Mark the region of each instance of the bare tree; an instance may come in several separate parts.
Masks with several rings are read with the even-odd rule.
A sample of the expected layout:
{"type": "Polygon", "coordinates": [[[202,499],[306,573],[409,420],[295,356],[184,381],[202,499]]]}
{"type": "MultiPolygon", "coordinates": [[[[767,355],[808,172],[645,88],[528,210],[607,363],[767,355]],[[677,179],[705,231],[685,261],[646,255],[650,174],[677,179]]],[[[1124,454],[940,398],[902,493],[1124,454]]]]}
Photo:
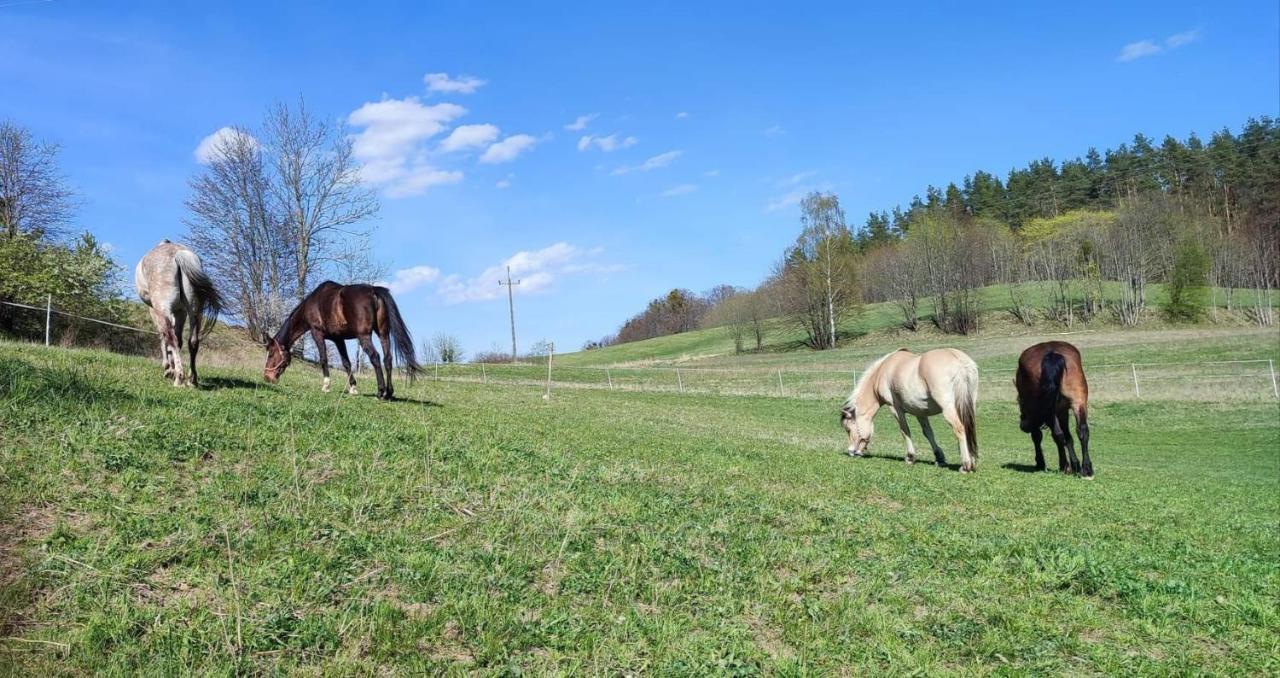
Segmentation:
{"type": "Polygon", "coordinates": [[[314,272],[325,264],[341,260],[353,251],[343,245],[368,239],[369,231],[352,227],[378,213],[379,204],[374,193],[360,182],[358,166],[353,157],[352,143],[339,124],[322,120],[312,115],[300,97],[295,110],[280,102],[268,110],[263,130],[263,135],[271,177],[271,191],[285,221],[295,253],[295,289],[299,299],[309,293],[314,272]]]}
{"type": "Polygon", "coordinates": [[[20,234],[25,234],[38,240],[44,238],[53,239],[62,236],[66,227],[74,216],[79,205],[74,192],[60,172],[57,165],[58,145],[35,140],[29,131],[9,121],[0,121],[0,226],[10,240],[20,234]]]}
{"type": "Polygon", "coordinates": [[[191,196],[187,199],[189,239],[214,277],[223,287],[229,311],[240,318],[258,341],[269,337],[282,322],[296,292],[294,275],[296,254],[288,230],[273,200],[260,143],[245,129],[236,129],[217,140],[203,171],[190,180],[191,196]]]}
{"type": "Polygon", "coordinates": [[[430,339],[429,343],[424,342],[424,352],[428,359],[441,363],[458,363],[464,360],[464,352],[461,347],[461,343],[455,336],[442,332],[438,332],[430,339]]]}

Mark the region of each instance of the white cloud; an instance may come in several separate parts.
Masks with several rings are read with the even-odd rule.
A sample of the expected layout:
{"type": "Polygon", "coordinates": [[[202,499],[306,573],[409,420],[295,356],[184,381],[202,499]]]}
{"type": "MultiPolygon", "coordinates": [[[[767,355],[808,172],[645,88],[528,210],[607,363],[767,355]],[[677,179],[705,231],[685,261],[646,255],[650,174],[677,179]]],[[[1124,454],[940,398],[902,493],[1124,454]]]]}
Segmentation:
{"type": "Polygon", "coordinates": [[[464,177],[463,172],[454,170],[447,171],[438,169],[424,164],[419,164],[409,168],[392,183],[386,187],[386,195],[391,198],[399,198],[420,195],[432,186],[460,183],[464,177]]]}
{"type": "Polygon", "coordinates": [[[1199,30],[1188,31],[1172,35],[1165,39],[1165,43],[1168,48],[1172,49],[1186,45],[1199,40],[1199,30]]]}
{"type": "Polygon", "coordinates": [[[496,282],[504,277],[508,266],[512,276],[520,279],[520,285],[513,289],[518,294],[535,294],[549,290],[557,280],[570,275],[597,274],[615,271],[618,267],[604,266],[587,260],[600,254],[602,250],[598,248],[586,250],[565,242],[559,242],[539,250],[518,252],[499,263],[486,269],[477,276],[465,279],[458,275],[450,275],[440,281],[438,292],[446,303],[453,304],[497,299],[506,293],[496,282]]]}
{"type": "Polygon", "coordinates": [[[515,134],[507,137],[501,141],[491,145],[480,158],[480,163],[495,164],[509,162],[515,159],[524,151],[533,147],[539,141],[534,137],[527,134],[515,134]]]}
{"type": "Polygon", "coordinates": [[[784,134],[786,130],[780,125],[776,124],[764,130],[761,132],[767,136],[772,136],[782,134],[784,134]]]}
{"type": "Polygon", "coordinates": [[[193,153],[197,162],[204,165],[209,165],[215,160],[224,144],[235,140],[237,136],[243,137],[256,146],[258,142],[253,137],[244,132],[228,126],[224,126],[202,139],[193,153]]]}
{"type": "Polygon", "coordinates": [[[512,184],[512,178],[515,176],[510,174],[505,177],[497,181],[495,185],[496,189],[504,189],[509,188],[512,184]]]}
{"type": "Polygon", "coordinates": [[[597,112],[592,114],[581,115],[576,118],[574,122],[564,125],[564,130],[576,131],[580,131],[586,128],[588,124],[598,116],[597,112]]]}
{"type": "Polygon", "coordinates": [[[440,151],[451,152],[491,144],[498,138],[500,132],[499,128],[491,124],[474,124],[457,126],[440,145],[440,151]]]}
{"type": "Polygon", "coordinates": [[[1126,62],[1157,54],[1161,52],[1162,48],[1150,40],[1143,40],[1125,45],[1116,59],[1121,62],[1126,62]]]}
{"type": "Polygon", "coordinates": [[[412,291],[424,285],[438,281],[441,273],[439,269],[428,266],[415,266],[410,268],[402,269],[396,271],[391,282],[381,281],[376,284],[388,287],[393,293],[400,294],[412,291]]]}
{"type": "Polygon", "coordinates": [[[425,106],[415,97],[367,102],[348,116],[348,123],[359,130],[353,137],[353,153],[361,164],[361,177],[365,182],[383,187],[390,198],[420,194],[432,185],[457,182],[462,179],[462,172],[440,170],[430,165],[425,147],[426,141],[443,131],[448,123],[466,113],[466,109],[451,102],[425,106]]]}
{"type": "Polygon", "coordinates": [[[770,202],[766,206],[766,212],[772,212],[794,205],[798,205],[807,193],[809,189],[797,189],[786,194],[770,202]]]}
{"type": "Polygon", "coordinates": [[[617,175],[621,175],[636,171],[649,171],[668,166],[682,155],[684,151],[678,150],[673,150],[652,157],[648,159],[640,165],[631,167],[625,166],[621,166],[613,170],[612,174],[617,175]]]}
{"type": "Polygon", "coordinates": [[[1117,62],[1127,62],[1159,54],[1182,47],[1197,41],[1200,36],[1198,30],[1190,30],[1168,36],[1162,44],[1149,39],[1142,40],[1125,45],[1117,57],[1117,62]]]}
{"type": "Polygon", "coordinates": [[[675,114],[675,119],[685,119],[689,117],[688,113],[684,111],[679,112],[675,114]]]}
{"type": "Polygon", "coordinates": [[[720,173],[720,169],[714,169],[706,171],[702,174],[707,177],[717,177],[720,173]]]}
{"type": "Polygon", "coordinates": [[[812,170],[804,171],[780,179],[777,183],[778,187],[792,186],[796,185],[809,178],[817,174],[817,172],[812,170]]]}
{"type": "Polygon", "coordinates": [[[600,136],[586,135],[580,138],[577,144],[578,151],[585,151],[594,146],[600,150],[605,152],[609,152],[632,147],[638,143],[638,139],[633,136],[628,136],[624,138],[620,138],[615,134],[607,136],[600,136]]]}
{"type": "Polygon", "coordinates": [[[487,82],[484,80],[468,76],[460,76],[456,79],[451,79],[447,73],[429,73],[424,76],[424,81],[429,92],[438,92],[464,94],[471,94],[487,82]]]}
{"type": "Polygon", "coordinates": [[[694,192],[698,189],[698,185],[685,183],[675,186],[661,192],[659,196],[666,197],[673,197],[690,194],[694,192]]]}

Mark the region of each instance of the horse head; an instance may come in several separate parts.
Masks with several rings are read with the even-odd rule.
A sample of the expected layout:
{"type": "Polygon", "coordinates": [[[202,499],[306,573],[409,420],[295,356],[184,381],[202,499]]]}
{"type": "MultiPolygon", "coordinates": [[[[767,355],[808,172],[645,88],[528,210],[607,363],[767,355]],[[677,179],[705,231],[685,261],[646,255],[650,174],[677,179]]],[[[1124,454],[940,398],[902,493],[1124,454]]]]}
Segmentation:
{"type": "Polygon", "coordinates": [[[291,361],[292,355],[286,346],[275,338],[269,338],[265,343],[267,351],[267,359],[264,371],[264,379],[269,383],[276,383],[291,361]]]}
{"type": "Polygon", "coordinates": [[[859,417],[855,407],[847,403],[841,410],[841,423],[849,437],[848,453],[854,456],[864,456],[874,430],[872,417],[866,416],[859,417]]]}

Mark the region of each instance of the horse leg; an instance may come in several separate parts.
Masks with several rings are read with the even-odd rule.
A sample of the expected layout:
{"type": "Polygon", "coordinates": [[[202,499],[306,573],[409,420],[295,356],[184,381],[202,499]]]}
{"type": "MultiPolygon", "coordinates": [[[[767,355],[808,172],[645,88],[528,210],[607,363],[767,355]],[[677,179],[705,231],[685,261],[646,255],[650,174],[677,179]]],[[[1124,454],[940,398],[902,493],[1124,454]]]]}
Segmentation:
{"type": "Polygon", "coordinates": [[[1083,478],[1092,479],[1094,474],[1088,450],[1089,444],[1089,429],[1087,421],[1087,407],[1082,405],[1074,408],[1077,430],[1081,445],[1082,451],[1082,467],[1081,474],[1083,478]]]}
{"type": "Polygon", "coordinates": [[[199,348],[200,338],[199,329],[202,324],[200,316],[193,313],[188,331],[188,345],[190,365],[190,384],[194,387],[198,386],[198,377],[196,367],[196,358],[199,348]]]}
{"type": "Polygon", "coordinates": [[[1067,425],[1066,412],[1050,415],[1051,434],[1058,448],[1059,456],[1060,471],[1067,474],[1078,473],[1079,465],[1075,455],[1070,435],[1067,431],[1067,425]]]}
{"type": "Polygon", "coordinates": [[[1036,469],[1039,471],[1045,471],[1046,467],[1042,446],[1043,434],[1042,426],[1036,425],[1030,432],[1031,437],[1035,448],[1035,453],[1036,469]]]}
{"type": "Polygon", "coordinates": [[[385,397],[388,401],[393,399],[393,386],[392,382],[393,362],[393,357],[389,333],[381,333],[380,331],[379,336],[382,346],[383,352],[384,370],[386,374],[386,384],[385,397]]]}
{"type": "Polygon", "coordinates": [[[925,435],[931,446],[935,459],[937,466],[945,466],[946,462],[944,452],[935,437],[927,416],[917,416],[917,419],[925,435]]]}
{"type": "Polygon", "coordinates": [[[381,399],[385,397],[385,393],[386,387],[379,356],[372,342],[371,336],[367,334],[359,336],[358,341],[368,357],[375,374],[378,385],[377,397],[381,399]]]}
{"type": "Polygon", "coordinates": [[[968,473],[976,471],[976,464],[968,447],[965,427],[959,415],[954,406],[950,406],[943,409],[944,417],[950,425],[959,442],[962,463],[960,469],[960,473],[968,473]]]}
{"type": "Polygon", "coordinates": [[[312,338],[317,350],[318,359],[320,363],[323,377],[322,392],[326,393],[330,392],[330,383],[327,349],[324,335],[318,330],[313,328],[311,331],[312,338]]]}
{"type": "Polygon", "coordinates": [[[155,309],[149,307],[149,311],[157,331],[160,337],[160,343],[163,373],[166,378],[171,378],[173,373],[172,363],[168,346],[169,322],[167,318],[155,309]]]}
{"type": "Polygon", "coordinates": [[[906,446],[906,453],[905,460],[907,464],[913,464],[915,461],[915,450],[906,418],[906,414],[896,406],[890,406],[891,411],[898,424],[906,446]]]}
{"type": "Polygon", "coordinates": [[[174,386],[183,386],[186,382],[182,362],[181,350],[183,329],[185,318],[184,313],[174,313],[171,333],[169,339],[172,351],[172,359],[174,367],[174,386]]]}
{"type": "Polygon", "coordinates": [[[347,392],[352,395],[357,395],[356,382],[352,372],[351,362],[348,355],[345,340],[339,340],[335,339],[334,344],[348,378],[348,387],[347,392]]]}

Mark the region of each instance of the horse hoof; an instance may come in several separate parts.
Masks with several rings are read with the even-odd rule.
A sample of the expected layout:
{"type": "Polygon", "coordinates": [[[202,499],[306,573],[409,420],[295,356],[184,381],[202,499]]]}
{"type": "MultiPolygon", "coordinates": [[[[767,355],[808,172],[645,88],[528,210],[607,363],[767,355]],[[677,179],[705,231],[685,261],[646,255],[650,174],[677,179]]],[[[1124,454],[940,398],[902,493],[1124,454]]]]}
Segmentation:
{"type": "Polygon", "coordinates": [[[354,384],[347,389],[348,394],[353,395],[358,395],[358,392],[354,384]]]}
{"type": "Polygon", "coordinates": [[[323,381],[322,388],[322,393],[329,393],[331,390],[331,384],[330,379],[326,377],[323,381]]]}
{"type": "Polygon", "coordinates": [[[917,461],[913,458],[909,457],[905,459],[905,463],[908,465],[912,465],[917,461]]]}
{"type": "Polygon", "coordinates": [[[1092,474],[1088,475],[1083,475],[1080,477],[1084,480],[1088,480],[1090,481],[1094,480],[1094,476],[1092,474]]]}

